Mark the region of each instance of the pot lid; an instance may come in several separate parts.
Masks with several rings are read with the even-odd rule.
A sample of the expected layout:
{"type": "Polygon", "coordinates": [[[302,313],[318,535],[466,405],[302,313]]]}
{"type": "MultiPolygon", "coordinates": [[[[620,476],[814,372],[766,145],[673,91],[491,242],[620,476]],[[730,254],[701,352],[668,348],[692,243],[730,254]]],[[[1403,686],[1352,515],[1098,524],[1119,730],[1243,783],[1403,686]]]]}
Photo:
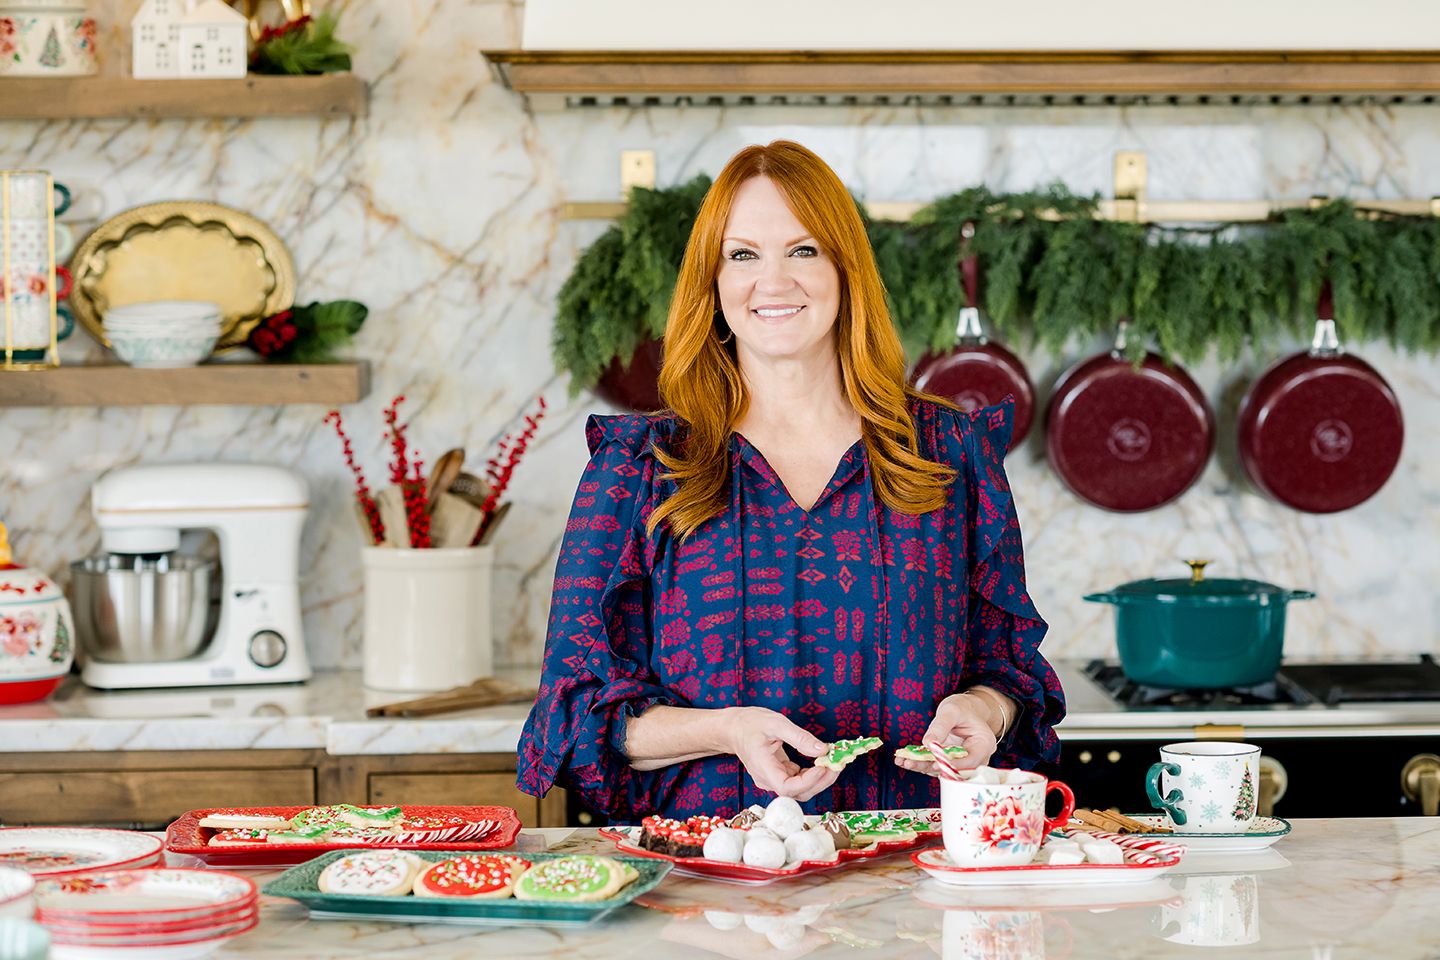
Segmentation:
{"type": "Polygon", "coordinates": [[[1189,578],[1160,579],[1154,578],[1128,582],[1117,587],[1112,591],[1112,598],[1119,602],[1150,602],[1197,605],[1263,605],[1313,597],[1311,592],[1288,589],[1268,582],[1245,578],[1206,578],[1203,571],[1209,560],[1187,560],[1192,572],[1189,578]]]}

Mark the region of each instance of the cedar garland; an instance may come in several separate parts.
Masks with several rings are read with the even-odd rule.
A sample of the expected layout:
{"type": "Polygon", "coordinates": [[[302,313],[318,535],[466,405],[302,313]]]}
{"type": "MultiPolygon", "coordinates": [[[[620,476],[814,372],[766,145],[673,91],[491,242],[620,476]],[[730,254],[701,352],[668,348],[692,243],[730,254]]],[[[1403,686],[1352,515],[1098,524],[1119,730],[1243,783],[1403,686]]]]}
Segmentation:
{"type": "MultiPolygon", "coordinates": [[[[1058,357],[1073,342],[1111,336],[1121,318],[1129,322],[1128,344],[1137,355],[1148,348],[1190,363],[1214,349],[1225,362],[1237,359],[1248,348],[1263,353],[1311,336],[1319,291],[1327,279],[1332,285],[1337,329],[1344,343],[1383,341],[1412,353],[1440,350],[1440,218],[1362,214],[1344,199],[1311,209],[1286,211],[1267,223],[1194,227],[1157,226],[1096,219],[1096,198],[1077,197],[1057,184],[1038,192],[997,194],[979,186],[936,200],[907,223],[865,219],[896,324],[911,358],[954,346],[956,317],[963,300],[957,265],[962,224],[977,224],[971,246],[982,266],[982,304],[991,328],[1011,343],[1033,344],[1058,357]]],[[[571,393],[593,386],[612,359],[628,359],[645,338],[662,334],[676,275],[688,234],[710,180],[702,175],[673,188],[633,190],[625,215],[582,254],[559,294],[553,345],[555,365],[571,375],[571,393]]]]}

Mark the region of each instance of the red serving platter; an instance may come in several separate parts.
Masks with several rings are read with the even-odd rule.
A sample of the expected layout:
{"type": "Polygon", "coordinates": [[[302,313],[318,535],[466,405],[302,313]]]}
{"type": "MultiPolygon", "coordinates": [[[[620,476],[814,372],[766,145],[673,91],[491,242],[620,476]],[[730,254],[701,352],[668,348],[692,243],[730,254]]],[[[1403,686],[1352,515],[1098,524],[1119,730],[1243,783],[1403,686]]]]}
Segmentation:
{"type": "Polygon", "coordinates": [[[762,884],[840,867],[855,860],[868,859],[913,849],[920,844],[939,836],[939,831],[918,832],[912,840],[880,841],[863,848],[850,848],[838,851],[838,859],[834,861],[802,861],[788,868],[767,868],[697,857],[677,857],[643,848],[632,842],[626,829],[607,827],[599,829],[600,836],[615,843],[619,851],[628,855],[664,860],[673,863],[675,872],[703,878],[750,884],[762,884]]]}
{"type": "MultiPolygon", "coordinates": [[[[192,855],[212,866],[246,867],[291,866],[301,864],[330,851],[352,849],[362,846],[353,842],[283,844],[266,842],[218,847],[208,846],[209,839],[220,830],[199,827],[199,821],[213,813],[226,813],[288,817],[323,805],[244,807],[219,807],[188,811],[168,827],[166,834],[166,850],[171,853],[192,855]]],[[[489,820],[500,824],[493,832],[481,840],[465,842],[405,843],[363,846],[383,849],[481,851],[504,849],[513,845],[521,829],[521,824],[515,809],[501,806],[423,806],[401,805],[401,811],[408,817],[458,816],[470,821],[489,820]]]]}

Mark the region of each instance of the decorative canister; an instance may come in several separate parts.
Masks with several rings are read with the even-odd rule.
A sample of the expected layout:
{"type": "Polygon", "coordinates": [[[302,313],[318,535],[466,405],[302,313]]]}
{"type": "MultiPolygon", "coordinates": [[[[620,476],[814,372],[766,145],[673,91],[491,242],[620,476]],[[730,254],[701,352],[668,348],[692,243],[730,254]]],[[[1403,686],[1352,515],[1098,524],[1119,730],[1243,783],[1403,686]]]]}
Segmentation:
{"type": "Polygon", "coordinates": [[[23,703],[42,699],[52,693],[68,673],[73,659],[73,620],[69,606],[60,588],[43,572],[13,564],[4,525],[0,523],[0,704],[23,703]]]}
{"type": "Polygon", "coordinates": [[[432,691],[448,689],[491,675],[493,666],[490,596],[494,546],[424,549],[381,547],[363,547],[364,588],[363,683],[368,688],[399,691],[432,691]]]}
{"type": "Polygon", "coordinates": [[[96,20],[89,16],[83,0],[0,0],[0,76],[74,76],[93,75],[99,70],[96,49],[96,20]]]}

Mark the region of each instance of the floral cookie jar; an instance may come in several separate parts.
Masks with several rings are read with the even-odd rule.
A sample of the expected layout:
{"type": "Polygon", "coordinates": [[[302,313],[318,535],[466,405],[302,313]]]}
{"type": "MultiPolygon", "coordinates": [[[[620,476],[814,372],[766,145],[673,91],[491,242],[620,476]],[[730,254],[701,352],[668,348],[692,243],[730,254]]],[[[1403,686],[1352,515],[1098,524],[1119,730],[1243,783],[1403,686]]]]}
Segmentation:
{"type": "Polygon", "coordinates": [[[51,694],[69,672],[73,657],[73,620],[69,606],[61,590],[49,576],[40,571],[13,564],[4,525],[0,523],[0,704],[23,703],[42,699],[51,694]]]}

